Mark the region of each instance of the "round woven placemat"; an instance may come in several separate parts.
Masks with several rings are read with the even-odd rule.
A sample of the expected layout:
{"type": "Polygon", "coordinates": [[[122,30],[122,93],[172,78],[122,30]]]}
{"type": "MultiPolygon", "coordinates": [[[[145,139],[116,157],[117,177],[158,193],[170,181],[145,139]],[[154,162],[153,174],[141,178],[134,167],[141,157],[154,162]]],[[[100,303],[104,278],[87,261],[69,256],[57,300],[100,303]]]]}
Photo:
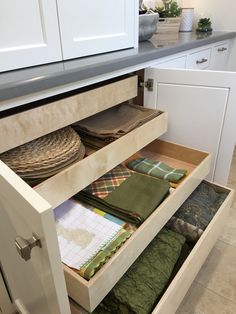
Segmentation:
{"type": "Polygon", "coordinates": [[[84,148],[79,136],[70,126],[51,133],[6,152],[0,155],[0,159],[10,167],[14,171],[22,177],[28,177],[32,178],[41,176],[46,176],[50,173],[51,175],[72,163],[79,159],[82,159],[84,155],[84,148]]]}

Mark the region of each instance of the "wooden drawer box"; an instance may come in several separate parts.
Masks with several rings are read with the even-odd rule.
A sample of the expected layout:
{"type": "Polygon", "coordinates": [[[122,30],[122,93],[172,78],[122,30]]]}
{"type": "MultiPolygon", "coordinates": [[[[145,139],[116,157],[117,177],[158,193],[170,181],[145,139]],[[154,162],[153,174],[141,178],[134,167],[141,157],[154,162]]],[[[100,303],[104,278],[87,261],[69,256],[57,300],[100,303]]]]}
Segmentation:
{"type": "Polygon", "coordinates": [[[65,265],[64,269],[68,292],[69,296],[87,310],[92,311],[96,307],[142,252],[155,236],[172,216],[179,207],[206,176],[209,173],[211,157],[209,154],[174,144],[156,140],[139,152],[144,156],[153,157],[159,160],[167,162],[170,166],[184,168],[188,170],[188,175],[178,186],[174,192],[169,195],[166,199],[153,213],[137,230],[127,242],[120,249],[91,280],[87,281],[65,265]]]}
{"type": "Polygon", "coordinates": [[[225,225],[228,215],[233,199],[234,191],[230,189],[214,184],[214,186],[224,190],[229,193],[227,197],[206,229],[200,238],[176,275],[173,280],[153,311],[152,314],[174,314],[188,290],[215,243],[217,239],[220,235],[222,230],[225,225]]]}
{"type": "Polygon", "coordinates": [[[70,166],[64,170],[35,187],[35,189],[42,197],[48,201],[53,208],[59,205],[95,180],[139,150],[163,134],[167,129],[167,113],[162,113],[155,118],[130,132],[126,135],[113,142],[101,149],[94,152],[82,160],[70,166]]]}
{"type": "Polygon", "coordinates": [[[0,130],[1,138],[8,139],[0,142],[0,153],[1,153],[35,139],[88,117],[102,111],[129,100],[137,96],[137,88],[138,84],[137,80],[137,76],[130,76],[121,79],[117,79],[111,82],[106,81],[99,85],[90,87],[90,89],[83,92],[70,94],[66,97],[64,96],[56,100],[49,99],[46,104],[35,107],[35,108],[11,115],[1,119],[0,124],[0,130]]]}

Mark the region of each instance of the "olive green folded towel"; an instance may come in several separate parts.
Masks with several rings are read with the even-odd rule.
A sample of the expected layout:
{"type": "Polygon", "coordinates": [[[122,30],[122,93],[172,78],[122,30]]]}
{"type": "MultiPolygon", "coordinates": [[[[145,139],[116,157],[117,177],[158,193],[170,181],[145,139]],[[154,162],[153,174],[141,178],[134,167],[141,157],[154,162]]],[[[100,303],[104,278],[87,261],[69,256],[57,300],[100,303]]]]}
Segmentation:
{"type": "Polygon", "coordinates": [[[181,235],[165,228],[164,227],[139,257],[115,286],[104,299],[98,307],[93,313],[96,314],[106,314],[110,313],[114,314],[147,314],[151,312],[161,294],[169,280],[175,265],[180,255],[182,247],[186,239],[181,235]]]}
{"type": "Polygon", "coordinates": [[[100,209],[108,213],[112,214],[125,221],[140,225],[156,208],[164,199],[168,195],[170,186],[169,182],[136,173],[132,173],[123,183],[110,193],[103,199],[95,196],[84,191],[82,191],[75,195],[76,198],[92,206],[100,209]]]}

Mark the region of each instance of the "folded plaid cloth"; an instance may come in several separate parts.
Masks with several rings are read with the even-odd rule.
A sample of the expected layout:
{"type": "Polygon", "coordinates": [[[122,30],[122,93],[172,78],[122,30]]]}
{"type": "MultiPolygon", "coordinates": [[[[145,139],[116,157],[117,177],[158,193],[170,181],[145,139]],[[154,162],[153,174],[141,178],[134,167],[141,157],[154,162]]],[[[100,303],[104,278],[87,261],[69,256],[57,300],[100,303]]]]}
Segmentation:
{"type": "Polygon", "coordinates": [[[129,177],[131,176],[132,172],[131,170],[130,170],[126,167],[122,165],[118,165],[118,166],[114,168],[110,171],[95,181],[84,189],[83,191],[89,194],[91,194],[100,198],[102,198],[106,197],[109,193],[113,191],[123,182],[129,177]]]}
{"type": "Polygon", "coordinates": [[[169,193],[170,186],[169,182],[137,173],[134,172],[118,187],[104,198],[97,197],[89,193],[84,190],[75,195],[74,197],[94,207],[114,215],[123,220],[129,222],[139,225],[150,215],[169,193]]]}
{"type": "Polygon", "coordinates": [[[115,237],[102,249],[90,260],[77,271],[81,276],[88,280],[92,278],[97,271],[112,257],[116,252],[126,241],[132,234],[132,232],[130,232],[124,229],[121,229],[115,237]]]}
{"type": "Polygon", "coordinates": [[[111,313],[122,314],[126,313],[139,314],[144,314],[151,313],[152,310],[165,287],[168,282],[174,267],[180,255],[185,239],[183,236],[170,230],[163,228],[160,232],[133,264],[125,274],[99,305],[93,313],[100,314],[107,314],[111,313]]]}
{"type": "Polygon", "coordinates": [[[170,167],[166,164],[160,161],[155,161],[148,158],[141,157],[128,163],[127,167],[135,171],[162,179],[172,182],[177,182],[186,175],[187,171],[183,169],[177,169],[170,167]]]}

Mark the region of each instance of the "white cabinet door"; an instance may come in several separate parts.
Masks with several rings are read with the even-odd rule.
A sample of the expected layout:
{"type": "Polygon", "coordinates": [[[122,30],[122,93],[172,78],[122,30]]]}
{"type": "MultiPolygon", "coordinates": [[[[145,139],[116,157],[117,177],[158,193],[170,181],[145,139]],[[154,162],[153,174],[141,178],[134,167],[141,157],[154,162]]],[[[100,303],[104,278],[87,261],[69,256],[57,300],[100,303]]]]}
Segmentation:
{"type": "Polygon", "coordinates": [[[145,90],[145,107],[156,108],[169,112],[169,121],[168,130],[163,139],[213,153],[213,159],[211,171],[209,179],[226,185],[228,177],[235,142],[236,132],[236,125],[235,121],[236,117],[236,87],[234,82],[236,81],[236,73],[192,70],[175,70],[150,68],[145,71],[145,79],[154,78],[154,89],[152,92],[145,90]]]}
{"type": "Polygon", "coordinates": [[[66,314],[70,313],[62,266],[60,258],[53,214],[49,204],[45,201],[12,171],[4,164],[0,160],[0,253],[1,267],[5,275],[12,298],[19,313],[24,314],[66,314]],[[17,252],[15,239],[18,239],[18,248],[21,243],[18,237],[22,237],[26,239],[31,239],[34,232],[41,241],[41,248],[37,246],[32,249],[31,258],[26,261],[17,252]]]}
{"type": "Polygon", "coordinates": [[[134,47],[138,31],[137,19],[138,19],[138,0],[101,0],[97,1],[79,0],[57,0],[62,44],[63,55],[64,59],[67,59],[95,54],[115,50],[131,47],[134,47]]]}
{"type": "Polygon", "coordinates": [[[1,0],[0,5],[0,72],[35,65],[61,60],[62,59],[60,43],[59,31],[56,4],[56,0],[1,0]]]}

